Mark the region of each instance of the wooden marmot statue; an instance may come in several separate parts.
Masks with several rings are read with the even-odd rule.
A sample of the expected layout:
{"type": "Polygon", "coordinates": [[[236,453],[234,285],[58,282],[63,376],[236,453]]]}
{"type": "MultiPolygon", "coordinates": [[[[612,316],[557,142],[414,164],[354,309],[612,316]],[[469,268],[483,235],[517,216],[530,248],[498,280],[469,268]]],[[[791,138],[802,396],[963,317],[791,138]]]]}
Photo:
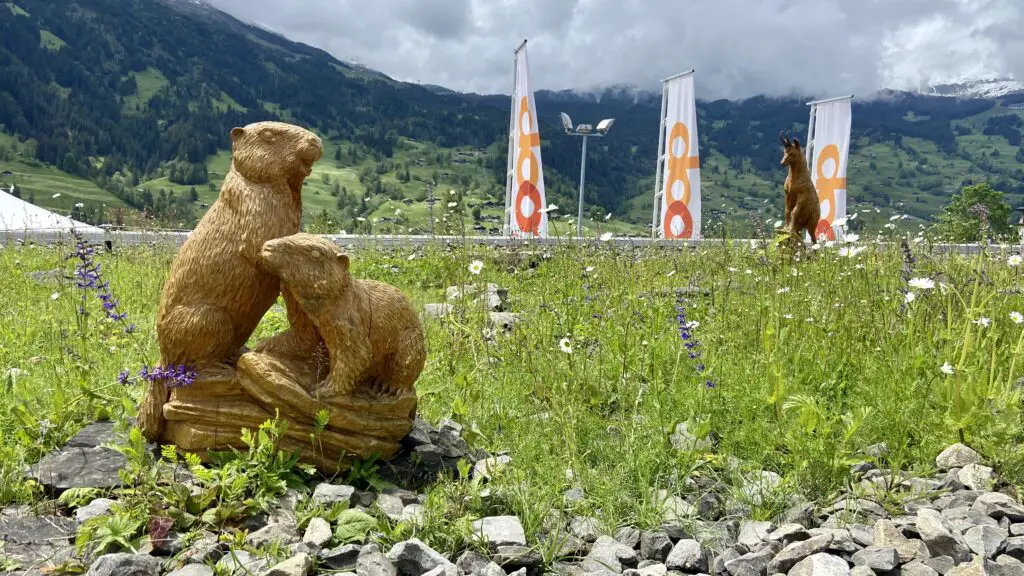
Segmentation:
{"type": "MultiPolygon", "coordinates": [[[[276,274],[311,321],[329,351],[329,376],[312,393],[327,396],[347,395],[356,390],[385,394],[410,390],[424,367],[426,355],[423,334],[418,315],[405,295],[393,286],[379,282],[352,278],[349,273],[349,259],[336,244],[319,236],[299,233],[265,242],[261,255],[264,267],[276,274]]],[[[299,338],[316,341],[317,335],[299,338]]],[[[293,324],[292,331],[301,329],[293,324]]]]}
{"type": "Polygon", "coordinates": [[[817,244],[816,229],[820,219],[820,204],[799,140],[795,139],[791,141],[784,135],[780,133],[780,139],[784,147],[784,152],[781,164],[788,168],[788,174],[784,184],[785,202],[784,230],[793,236],[799,243],[800,248],[804,246],[802,234],[805,230],[809,233],[812,244],[817,244]]]}
{"type": "MultiPolygon", "coordinates": [[[[218,197],[183,245],[172,266],[161,297],[156,324],[162,366],[188,365],[200,370],[216,363],[232,364],[263,316],[280,294],[279,278],[261,267],[260,252],[265,241],[299,232],[302,211],[301,194],[303,182],[323,153],[322,140],[314,133],[297,126],[276,122],[261,122],[231,130],[232,164],[218,197]]],[[[164,425],[162,408],[170,393],[162,383],[152,383],[140,408],[138,425],[148,441],[158,441],[164,425]]],[[[286,303],[290,305],[290,296],[285,293],[286,303]]],[[[289,305],[289,316],[293,315],[293,306],[289,305]]]]}

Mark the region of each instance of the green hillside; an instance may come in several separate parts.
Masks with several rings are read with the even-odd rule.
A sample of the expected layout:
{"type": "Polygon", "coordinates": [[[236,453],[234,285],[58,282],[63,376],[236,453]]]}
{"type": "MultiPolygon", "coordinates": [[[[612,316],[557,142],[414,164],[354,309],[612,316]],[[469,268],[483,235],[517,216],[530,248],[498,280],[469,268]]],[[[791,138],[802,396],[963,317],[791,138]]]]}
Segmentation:
{"type": "MultiPolygon", "coordinates": [[[[506,157],[508,96],[470,95],[395,81],[379,73],[341,62],[324,52],[244,24],[204,4],[172,0],[14,0],[0,14],[0,70],[0,134],[0,161],[11,174],[0,179],[43,206],[72,211],[88,222],[190,228],[215,197],[228,166],[229,129],[255,121],[276,119],[303,125],[322,135],[328,149],[305,186],[305,222],[316,229],[389,233],[428,232],[427,188],[435,189],[435,231],[491,233],[500,227],[506,157]],[[442,197],[454,188],[457,200],[442,197]]],[[[1024,202],[1024,112],[1021,95],[995,100],[964,100],[893,93],[854,103],[853,144],[848,175],[850,204],[874,224],[883,225],[894,212],[910,216],[899,225],[914,227],[933,218],[963,185],[987,180],[1017,206],[1024,202]]],[[[646,235],[650,220],[659,102],[654,96],[619,93],[612,89],[600,95],[537,92],[548,201],[562,207],[556,221],[567,230],[576,213],[580,140],[562,135],[557,112],[567,112],[580,123],[608,116],[619,120],[607,138],[593,142],[588,153],[586,211],[588,229],[646,235]]],[[[779,130],[806,133],[805,99],[756,97],[740,101],[699,102],[705,232],[747,234],[782,215],[779,130]]]]}

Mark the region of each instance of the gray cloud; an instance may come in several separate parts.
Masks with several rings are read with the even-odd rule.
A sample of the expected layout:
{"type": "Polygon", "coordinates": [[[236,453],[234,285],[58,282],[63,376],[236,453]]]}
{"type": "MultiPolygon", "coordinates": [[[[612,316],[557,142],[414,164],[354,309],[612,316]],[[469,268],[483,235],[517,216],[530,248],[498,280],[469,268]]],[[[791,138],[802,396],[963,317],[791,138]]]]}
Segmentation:
{"type": "Polygon", "coordinates": [[[628,83],[651,89],[665,76],[695,67],[698,95],[704,98],[737,98],[760,94],[778,95],[793,93],[816,96],[852,93],[867,94],[880,87],[913,88],[965,79],[1013,76],[1024,81],[1024,8],[1018,0],[325,0],[207,0],[235,16],[328,51],[344,61],[355,60],[401,80],[437,84],[464,91],[505,94],[510,90],[513,50],[523,38],[528,38],[534,88],[564,89],[628,83]]]}

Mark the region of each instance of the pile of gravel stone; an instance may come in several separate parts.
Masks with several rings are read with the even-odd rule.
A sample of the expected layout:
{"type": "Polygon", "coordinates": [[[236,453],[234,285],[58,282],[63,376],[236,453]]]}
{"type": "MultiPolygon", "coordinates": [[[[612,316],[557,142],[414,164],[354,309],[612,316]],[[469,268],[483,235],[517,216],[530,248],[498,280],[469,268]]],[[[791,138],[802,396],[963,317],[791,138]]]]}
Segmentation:
{"type": "MultiPolygon", "coordinates": [[[[873,576],[1024,576],[1024,507],[974,450],[957,443],[936,457],[938,475],[924,479],[863,463],[853,468],[859,482],[843,498],[819,507],[799,500],[772,522],[739,519],[713,490],[687,500],[661,491],[665,522],[655,531],[623,526],[604,534],[599,519],[551,513],[533,539],[528,540],[521,520],[513,516],[484,517],[472,524],[477,546],[448,558],[415,537],[384,550],[372,542],[332,546],[334,529],[326,519],[316,517],[300,532],[294,511],[301,495],[290,491],[272,512],[247,520],[246,549],[232,549],[213,532],[187,543],[173,533],[164,541],[147,543],[138,554],[108,554],[92,561],[89,576],[214,576],[214,565],[220,574],[268,576],[305,576],[336,574],[367,576],[532,576],[548,571],[569,576],[656,576],[681,575],[748,576],[873,576]],[[256,553],[274,544],[289,559],[275,564],[256,553]]],[[[349,486],[322,483],[315,486],[311,498],[328,506],[339,502],[398,521],[417,522],[423,518],[423,485],[464,458],[476,462],[472,474],[485,480],[512,460],[506,455],[491,455],[470,449],[458,424],[447,420],[435,428],[418,418],[399,455],[381,469],[385,477],[403,481],[404,489],[361,491],[349,486]]],[[[19,560],[23,567],[8,574],[29,575],[73,557],[72,545],[77,524],[92,516],[108,513],[112,501],[99,499],[68,515],[34,516],[25,508],[11,508],[0,513],[0,560],[19,560]]],[[[88,445],[87,439],[109,439],[109,433],[93,424],[52,458],[93,458],[98,447],[88,445]]],[[[779,483],[777,475],[761,470],[752,475],[752,484],[739,487],[750,497],[762,497],[779,483]]],[[[693,444],[684,427],[672,436],[680,449],[693,444]]],[[[884,461],[885,446],[867,448],[875,461],[884,461]]],[[[78,484],[64,475],[50,487],[78,484]]],[[[100,453],[109,468],[114,455],[100,453]]],[[[580,497],[581,489],[575,488],[565,495],[580,497]]],[[[707,481],[692,477],[686,481],[699,485],[707,481]]],[[[89,477],[109,486],[109,479],[89,477]]]]}

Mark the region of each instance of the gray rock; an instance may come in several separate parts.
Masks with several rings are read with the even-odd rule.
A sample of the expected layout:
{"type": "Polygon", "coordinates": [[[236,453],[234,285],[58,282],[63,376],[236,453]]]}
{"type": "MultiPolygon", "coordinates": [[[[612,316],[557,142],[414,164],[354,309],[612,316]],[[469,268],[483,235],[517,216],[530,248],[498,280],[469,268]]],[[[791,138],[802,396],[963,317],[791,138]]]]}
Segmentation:
{"type": "Polygon", "coordinates": [[[1008,533],[1000,528],[989,526],[976,526],[964,532],[964,539],[972,551],[977,555],[989,558],[994,558],[1005,547],[1008,533]]]}
{"type": "Polygon", "coordinates": [[[497,516],[495,517],[487,517],[473,522],[472,527],[474,535],[488,543],[493,551],[501,546],[526,546],[525,532],[518,518],[514,516],[497,516]]]}
{"type": "Polygon", "coordinates": [[[939,574],[936,570],[922,561],[917,560],[904,565],[900,569],[900,576],[938,576],[939,574]]]}
{"type": "Polygon", "coordinates": [[[1020,522],[1024,521],[1024,506],[1004,494],[996,492],[985,492],[978,496],[974,501],[971,508],[998,520],[1005,517],[1012,522],[1020,522]]]}
{"type": "Polygon", "coordinates": [[[949,572],[949,576],[995,576],[1000,575],[1002,571],[1000,566],[994,562],[978,556],[974,561],[962,563],[958,565],[949,572]]]}
{"type": "Polygon", "coordinates": [[[480,576],[506,576],[506,571],[500,567],[497,563],[490,562],[480,571],[476,573],[480,576]]]}
{"type": "Polygon", "coordinates": [[[759,506],[763,504],[778,487],[782,480],[781,476],[774,472],[762,470],[751,474],[742,474],[740,482],[740,492],[746,501],[755,506],[759,506]]]}
{"type": "Polygon", "coordinates": [[[637,571],[637,576],[668,576],[668,568],[662,563],[656,563],[651,565],[639,567],[637,571]]]}
{"type": "Polygon", "coordinates": [[[204,564],[208,562],[216,562],[220,560],[228,549],[228,544],[219,541],[217,536],[211,533],[206,533],[191,544],[181,555],[181,560],[188,563],[204,564]]]}
{"type": "Polygon", "coordinates": [[[214,570],[208,566],[200,564],[190,564],[170,572],[165,576],[214,576],[214,570]]]}
{"type": "Polygon", "coordinates": [[[100,556],[90,567],[85,576],[159,576],[161,572],[161,565],[158,559],[148,555],[130,554],[119,553],[100,556]]]}
{"type": "Polygon", "coordinates": [[[859,519],[870,522],[874,522],[888,517],[887,511],[877,503],[864,499],[845,498],[823,511],[824,514],[833,515],[842,515],[845,522],[855,522],[859,519]]]}
{"type": "Polygon", "coordinates": [[[768,540],[768,535],[775,529],[774,525],[770,522],[746,521],[741,524],[738,543],[746,546],[748,550],[752,550],[758,547],[764,542],[768,540]]]}
{"type": "Polygon", "coordinates": [[[445,565],[439,566],[424,574],[423,576],[460,576],[458,569],[454,564],[447,564],[445,565]]]}
{"type": "Polygon", "coordinates": [[[964,485],[972,490],[981,491],[986,491],[991,490],[995,480],[993,469],[976,463],[965,465],[958,473],[958,478],[964,485]]]}
{"type": "Polygon", "coordinates": [[[313,564],[312,558],[307,554],[300,554],[275,565],[268,570],[262,573],[261,576],[308,576],[313,564]]]}
{"type": "Polygon", "coordinates": [[[767,539],[770,541],[776,541],[781,542],[783,546],[787,546],[795,542],[806,540],[810,538],[810,534],[803,525],[795,524],[785,524],[776,529],[768,534],[767,539]]]}
{"type": "Polygon", "coordinates": [[[836,556],[825,553],[818,553],[802,560],[793,567],[788,573],[789,576],[849,576],[850,572],[850,568],[846,561],[836,556]]]}
{"type": "Polygon", "coordinates": [[[999,570],[1001,576],[1024,576],[1024,563],[1017,559],[1004,554],[999,556],[995,559],[995,563],[1000,567],[999,570]]]}
{"type": "Polygon", "coordinates": [[[500,330],[505,333],[512,332],[516,326],[523,322],[522,316],[518,313],[502,312],[490,312],[488,316],[488,322],[491,329],[500,330]]]}
{"type": "Polygon", "coordinates": [[[732,521],[723,521],[711,522],[697,521],[695,525],[696,531],[695,539],[699,540],[707,549],[718,552],[726,548],[736,544],[736,532],[738,527],[736,522],[732,521]]]}
{"type": "Polygon", "coordinates": [[[1011,556],[1020,560],[1024,560],[1024,537],[1011,537],[1006,539],[1005,548],[1005,554],[1011,556]]]}
{"type": "Polygon", "coordinates": [[[664,562],[667,558],[673,546],[671,541],[666,533],[662,531],[646,531],[641,534],[640,545],[640,555],[642,559],[653,560],[659,562],[664,562]]]}
{"type": "Polygon", "coordinates": [[[1024,523],[1015,523],[1011,524],[1008,531],[1011,536],[1020,536],[1024,535],[1024,523]]]}
{"type": "Polygon", "coordinates": [[[304,533],[302,540],[305,543],[320,547],[324,546],[332,539],[333,535],[330,524],[322,518],[317,517],[311,519],[304,533]]]}
{"type": "Polygon", "coordinates": [[[689,432],[687,422],[682,422],[677,425],[675,431],[670,437],[671,444],[676,451],[689,451],[691,450],[702,451],[710,450],[713,446],[711,442],[705,438],[698,439],[689,432]]]}
{"type": "Polygon", "coordinates": [[[382,553],[378,547],[374,546],[363,546],[357,558],[356,565],[356,572],[357,576],[398,576],[398,569],[387,556],[382,553]]]}
{"type": "Polygon", "coordinates": [[[868,456],[875,459],[880,459],[887,455],[889,452],[886,442],[875,444],[867,447],[864,452],[868,456]]]}
{"type": "Polygon", "coordinates": [[[275,542],[285,545],[293,544],[300,541],[297,532],[297,527],[293,524],[269,524],[263,528],[247,535],[246,542],[249,545],[257,548],[265,546],[275,542]]]}
{"type": "Polygon", "coordinates": [[[636,528],[629,526],[624,526],[617,529],[614,536],[617,541],[632,548],[636,548],[640,542],[641,536],[641,532],[636,528]]]}
{"type": "Polygon", "coordinates": [[[379,510],[385,514],[390,521],[396,523],[400,521],[405,504],[401,498],[395,495],[389,494],[380,494],[376,500],[375,505],[379,510]]]}
{"type": "Polygon", "coordinates": [[[582,502],[586,497],[585,491],[580,485],[567,490],[563,494],[566,504],[576,504],[582,502]]]}
{"type": "Polygon", "coordinates": [[[452,311],[452,305],[445,303],[429,303],[424,305],[424,309],[423,314],[425,318],[432,319],[439,319],[444,318],[450,315],[452,311]]]}
{"type": "Polygon", "coordinates": [[[208,566],[199,564],[190,564],[182,568],[170,572],[165,576],[214,576],[214,570],[208,566]]]}
{"type": "Polygon", "coordinates": [[[473,477],[487,479],[491,479],[493,475],[498,473],[512,463],[512,458],[507,455],[499,455],[485,458],[477,461],[474,466],[473,471],[473,477]]]}
{"type": "Polygon", "coordinates": [[[312,498],[315,503],[322,504],[329,507],[337,503],[346,502],[350,504],[354,503],[355,488],[351,486],[341,485],[334,485],[326,483],[321,483],[316,486],[312,498]]]}
{"type": "Polygon", "coordinates": [[[415,525],[422,525],[425,518],[425,510],[423,504],[408,504],[403,509],[400,519],[401,522],[411,523],[415,525]]]}
{"type": "Polygon", "coordinates": [[[873,527],[861,524],[852,524],[847,527],[851,537],[855,543],[863,547],[874,546],[874,531],[873,527]]]}
{"type": "Polygon", "coordinates": [[[473,303],[477,303],[483,305],[490,311],[500,312],[504,310],[505,302],[507,298],[507,290],[498,287],[496,284],[489,283],[484,287],[474,284],[462,286],[451,286],[446,289],[446,296],[449,301],[456,301],[465,298],[470,299],[473,303]]]}
{"type": "Polygon", "coordinates": [[[525,568],[532,570],[540,567],[543,563],[543,559],[539,551],[533,548],[525,546],[512,545],[510,546],[499,546],[493,557],[493,561],[507,571],[525,568]]]}
{"type": "Polygon", "coordinates": [[[357,562],[361,553],[361,546],[350,544],[319,552],[320,564],[334,570],[353,570],[357,568],[357,562]]]}
{"type": "Polygon", "coordinates": [[[941,470],[949,470],[955,468],[961,468],[970,464],[976,464],[982,461],[981,456],[974,450],[959,443],[947,447],[936,459],[936,465],[941,470]]]}
{"type": "Polygon", "coordinates": [[[541,548],[551,551],[555,557],[562,558],[576,558],[585,556],[589,552],[588,544],[581,539],[565,531],[560,531],[552,533],[548,533],[540,537],[541,548]]]}
{"type": "Polygon", "coordinates": [[[828,550],[833,538],[829,533],[823,535],[815,536],[807,540],[793,543],[786,547],[768,564],[767,569],[769,574],[780,573],[787,573],[799,562],[810,556],[821,553],[828,550]]]}
{"type": "Polygon", "coordinates": [[[663,521],[668,524],[681,525],[693,518],[697,515],[697,508],[689,502],[677,496],[669,495],[660,500],[661,504],[663,521]]]}
{"type": "Polygon", "coordinates": [[[6,560],[29,566],[62,562],[71,558],[74,552],[72,541],[77,525],[73,520],[64,517],[23,515],[24,511],[10,510],[0,516],[0,556],[6,560]]]}
{"type": "Polygon", "coordinates": [[[766,576],[768,565],[774,555],[775,551],[768,546],[763,549],[740,556],[737,558],[726,561],[724,564],[725,571],[732,576],[766,576]]]}
{"type": "Polygon", "coordinates": [[[834,552],[841,552],[849,554],[855,553],[863,548],[854,541],[849,530],[844,528],[817,528],[809,531],[812,537],[824,535],[830,535],[832,539],[828,549],[834,552]]]}
{"type": "Polygon", "coordinates": [[[874,571],[869,568],[865,566],[855,566],[851,569],[850,576],[876,576],[874,571]]]}
{"type": "Polygon", "coordinates": [[[458,558],[455,564],[463,574],[472,574],[482,571],[490,562],[487,557],[475,551],[466,551],[458,558]]]}
{"type": "Polygon", "coordinates": [[[599,529],[599,524],[597,520],[593,518],[575,517],[570,522],[569,529],[571,533],[589,543],[596,542],[600,536],[599,529]]]}
{"type": "Polygon", "coordinates": [[[898,552],[893,548],[870,547],[853,554],[852,559],[853,563],[858,566],[866,566],[877,572],[886,572],[894,569],[900,565],[900,558],[898,552]]]}
{"type": "Polygon", "coordinates": [[[227,552],[217,563],[217,568],[226,574],[230,574],[234,576],[242,576],[260,572],[266,568],[266,562],[245,551],[236,550],[227,552]]]}
{"type": "Polygon", "coordinates": [[[125,466],[126,460],[122,454],[110,448],[100,447],[104,444],[117,442],[119,438],[115,432],[113,422],[99,422],[84,427],[63,447],[46,455],[36,464],[31,467],[28,476],[48,489],[59,493],[72,488],[112,488],[122,485],[117,472],[125,466]]]}
{"type": "Polygon", "coordinates": [[[937,572],[938,574],[945,575],[955,567],[956,563],[950,556],[938,556],[923,561],[923,563],[937,572]]]}
{"type": "Polygon", "coordinates": [[[636,551],[622,544],[608,536],[601,536],[594,543],[590,552],[579,567],[585,572],[596,574],[620,574],[628,566],[635,565],[638,560],[636,551]]]}
{"type": "Polygon", "coordinates": [[[695,540],[679,540],[669,554],[665,563],[669,570],[678,570],[687,573],[693,573],[702,572],[707,570],[707,558],[699,542],[695,540]]]}
{"type": "Polygon", "coordinates": [[[445,557],[416,538],[395,544],[387,554],[387,558],[392,561],[400,573],[406,576],[419,576],[436,568],[450,563],[445,557]]]}
{"type": "Polygon", "coordinates": [[[918,513],[917,528],[931,555],[935,556],[948,555],[958,563],[971,561],[971,550],[962,536],[951,527],[948,521],[935,511],[922,508],[918,513]]]}
{"type": "Polygon", "coordinates": [[[815,510],[815,504],[797,495],[796,497],[792,498],[792,503],[780,517],[776,521],[776,523],[783,524],[797,524],[807,528],[813,527],[815,520],[814,514],[815,510]]]}
{"type": "Polygon", "coordinates": [[[75,512],[75,518],[77,522],[82,523],[92,518],[104,515],[110,512],[111,508],[115,503],[115,501],[107,498],[98,498],[93,500],[87,505],[77,509],[75,512]]]}
{"type": "Polygon", "coordinates": [[[964,526],[963,533],[975,526],[989,526],[995,528],[999,528],[999,522],[978,510],[965,506],[961,506],[953,508],[947,508],[940,513],[956,526],[964,526]]]}

